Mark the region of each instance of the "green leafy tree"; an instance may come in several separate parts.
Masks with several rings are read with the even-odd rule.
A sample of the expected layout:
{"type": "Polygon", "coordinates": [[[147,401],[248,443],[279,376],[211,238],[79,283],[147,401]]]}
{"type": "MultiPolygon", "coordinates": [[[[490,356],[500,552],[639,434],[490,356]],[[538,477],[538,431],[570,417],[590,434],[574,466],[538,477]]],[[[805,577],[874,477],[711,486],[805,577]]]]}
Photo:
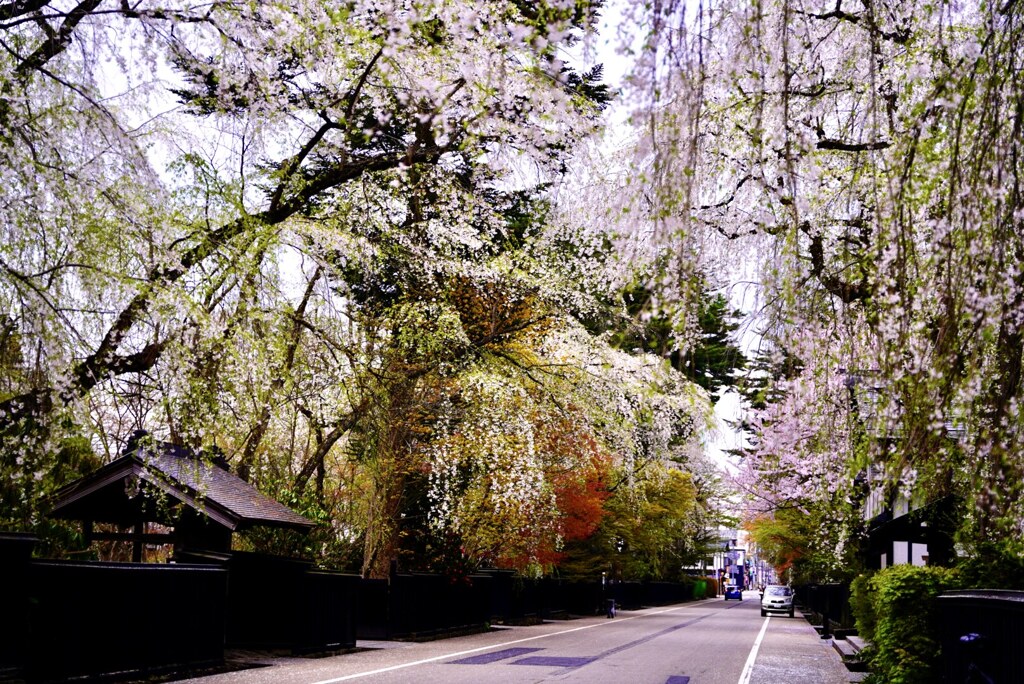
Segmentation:
{"type": "Polygon", "coordinates": [[[610,578],[628,580],[677,580],[680,576],[682,567],[691,559],[687,549],[692,549],[695,532],[692,524],[697,506],[696,491],[690,475],[676,469],[668,469],[657,473],[653,472],[632,488],[621,487],[605,504],[606,513],[594,534],[589,538],[567,546],[566,558],[560,565],[561,572],[568,575],[594,575],[600,572],[608,572],[610,578]]]}
{"type": "Polygon", "coordinates": [[[644,285],[634,284],[623,293],[628,323],[625,329],[615,334],[614,340],[616,345],[626,350],[637,350],[665,357],[688,378],[709,392],[713,401],[719,399],[722,393],[738,383],[738,374],[746,367],[746,360],[738,345],[736,334],[740,326],[741,311],[732,309],[726,296],[703,288],[695,302],[696,314],[693,321],[676,322],[669,313],[652,313],[652,292],[644,285]],[[687,336],[686,326],[692,326],[696,329],[692,336],[687,336]],[[689,340],[685,347],[679,340],[689,340]]]}

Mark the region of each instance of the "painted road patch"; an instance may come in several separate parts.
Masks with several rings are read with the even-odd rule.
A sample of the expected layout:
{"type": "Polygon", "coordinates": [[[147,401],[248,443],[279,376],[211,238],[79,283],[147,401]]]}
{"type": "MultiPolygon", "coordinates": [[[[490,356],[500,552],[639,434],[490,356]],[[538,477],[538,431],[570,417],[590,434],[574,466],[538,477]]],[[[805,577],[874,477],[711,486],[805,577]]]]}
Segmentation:
{"type": "Polygon", "coordinates": [[[533,656],[512,662],[513,665],[521,665],[544,666],[574,668],[581,667],[595,661],[599,657],[569,657],[547,656],[533,656]]]}

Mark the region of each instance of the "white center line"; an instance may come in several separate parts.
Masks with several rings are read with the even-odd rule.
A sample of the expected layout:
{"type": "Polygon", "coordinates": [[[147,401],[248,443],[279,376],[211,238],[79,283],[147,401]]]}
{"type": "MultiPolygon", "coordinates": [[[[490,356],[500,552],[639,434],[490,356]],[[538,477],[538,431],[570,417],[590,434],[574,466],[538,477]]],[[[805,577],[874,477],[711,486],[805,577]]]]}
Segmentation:
{"type": "Polygon", "coordinates": [[[759,648],[768,627],[770,616],[767,616],[749,654],[740,677],[738,684],[749,684],[753,668],[759,648]]]}

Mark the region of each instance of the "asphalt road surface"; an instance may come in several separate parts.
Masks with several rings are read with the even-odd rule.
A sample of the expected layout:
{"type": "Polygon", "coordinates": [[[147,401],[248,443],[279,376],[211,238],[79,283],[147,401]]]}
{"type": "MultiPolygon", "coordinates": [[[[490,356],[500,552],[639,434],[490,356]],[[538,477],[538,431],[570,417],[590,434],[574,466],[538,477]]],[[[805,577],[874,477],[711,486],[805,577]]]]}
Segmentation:
{"type": "Polygon", "coordinates": [[[743,601],[709,600],[670,607],[621,612],[613,620],[604,617],[548,622],[542,625],[504,628],[481,634],[422,643],[359,641],[357,652],[332,657],[263,659],[265,666],[189,680],[198,684],[333,684],[339,682],[451,684],[477,684],[489,682],[585,682],[589,684],[844,684],[850,680],[838,657],[801,617],[760,617],[757,592],[748,592],[743,601]]]}

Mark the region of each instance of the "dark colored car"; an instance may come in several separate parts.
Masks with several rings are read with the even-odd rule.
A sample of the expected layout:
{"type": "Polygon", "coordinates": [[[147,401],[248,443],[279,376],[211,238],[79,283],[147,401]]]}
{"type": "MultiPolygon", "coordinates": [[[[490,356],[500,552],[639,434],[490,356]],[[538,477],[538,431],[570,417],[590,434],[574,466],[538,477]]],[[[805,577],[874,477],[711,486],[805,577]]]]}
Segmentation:
{"type": "Polygon", "coordinates": [[[742,600],[742,591],[738,585],[732,584],[728,584],[725,588],[725,600],[733,599],[742,600]]]}
{"type": "Polygon", "coordinates": [[[793,592],[791,587],[783,585],[768,585],[765,589],[761,599],[761,616],[765,616],[770,612],[782,612],[788,614],[789,617],[794,617],[793,592]]]}

